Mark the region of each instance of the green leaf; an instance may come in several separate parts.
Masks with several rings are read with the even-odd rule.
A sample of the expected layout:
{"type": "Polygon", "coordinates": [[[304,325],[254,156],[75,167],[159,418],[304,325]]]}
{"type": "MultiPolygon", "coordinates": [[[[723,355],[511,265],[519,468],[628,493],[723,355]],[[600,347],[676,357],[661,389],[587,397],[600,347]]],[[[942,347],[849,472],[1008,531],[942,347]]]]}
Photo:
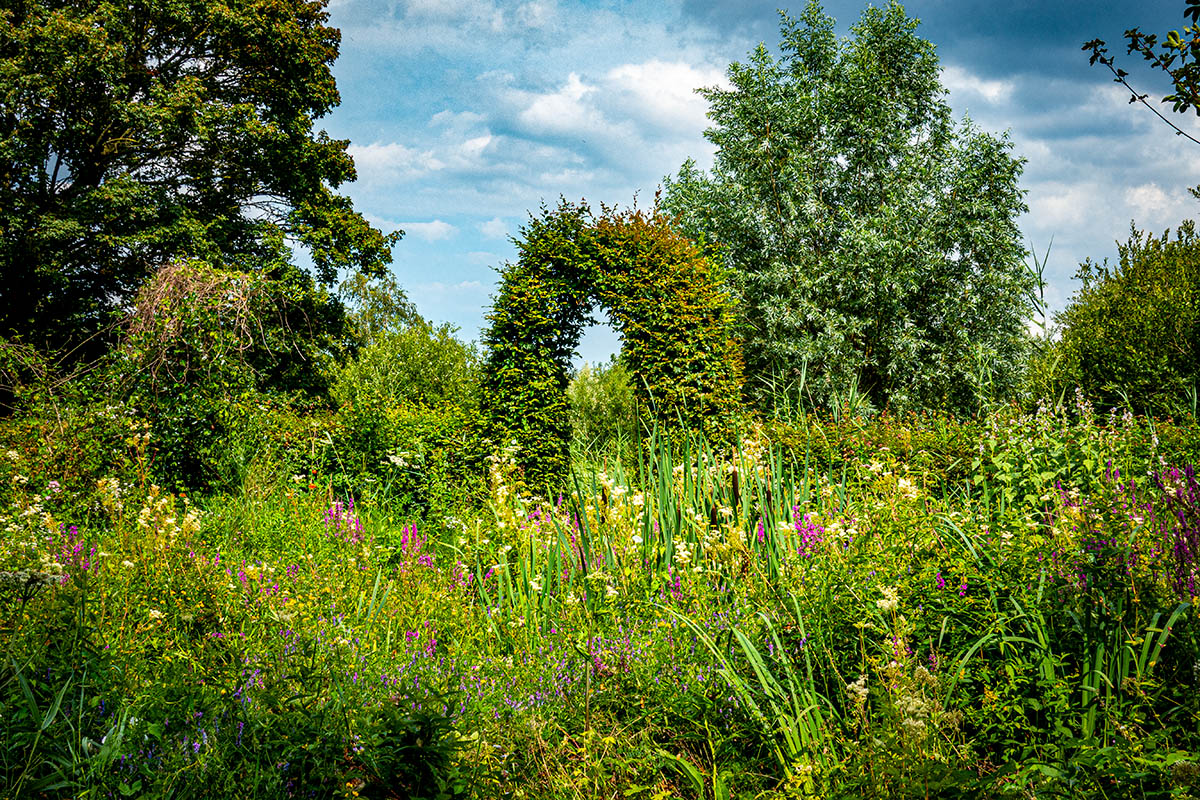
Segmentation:
{"type": "Polygon", "coordinates": [[[71,684],[70,680],[64,682],[56,695],[54,700],[42,720],[40,726],[40,731],[45,731],[53,722],[58,713],[65,695],[71,684]]]}

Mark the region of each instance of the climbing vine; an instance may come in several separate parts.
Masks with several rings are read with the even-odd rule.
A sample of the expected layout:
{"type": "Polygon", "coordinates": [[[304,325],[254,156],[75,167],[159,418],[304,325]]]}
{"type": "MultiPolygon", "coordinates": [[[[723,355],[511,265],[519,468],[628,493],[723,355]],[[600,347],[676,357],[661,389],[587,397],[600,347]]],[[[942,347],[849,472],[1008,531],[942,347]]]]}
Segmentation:
{"type": "Polygon", "coordinates": [[[600,305],[623,340],[623,355],[634,379],[635,398],[648,417],[668,427],[685,426],[719,438],[727,434],[740,403],[742,369],[739,345],[734,336],[734,301],[723,287],[718,266],[658,212],[602,210],[598,216],[586,205],[563,202],[555,209],[544,208],[522,229],[517,262],[506,267],[483,340],[485,349],[482,407],[485,432],[496,448],[515,447],[514,457],[531,489],[561,479],[567,472],[570,418],[566,394],[570,361],[593,307],[600,305]]]}

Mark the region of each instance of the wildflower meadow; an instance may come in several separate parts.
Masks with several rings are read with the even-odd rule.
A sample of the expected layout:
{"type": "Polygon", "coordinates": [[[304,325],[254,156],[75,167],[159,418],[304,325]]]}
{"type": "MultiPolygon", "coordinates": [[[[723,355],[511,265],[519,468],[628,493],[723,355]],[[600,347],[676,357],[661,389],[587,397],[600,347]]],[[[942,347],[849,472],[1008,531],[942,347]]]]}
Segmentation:
{"type": "MultiPolygon", "coordinates": [[[[387,485],[349,495],[335,470],[251,475],[239,489],[196,500],[137,479],[142,440],[130,437],[124,474],[85,487],[27,469],[26,453],[9,451],[0,583],[3,678],[0,682],[0,786],[7,797],[879,797],[1192,797],[1200,793],[1200,635],[1194,606],[1200,569],[1200,509],[1195,426],[1097,414],[1085,403],[1027,413],[1001,408],[968,423],[944,417],[822,418],[748,427],[736,443],[717,448],[696,437],[657,437],[577,459],[568,488],[549,496],[529,489],[506,453],[491,457],[477,494],[417,520],[387,485]]],[[[313,433],[306,454],[336,464],[338,441],[313,433]]]]}

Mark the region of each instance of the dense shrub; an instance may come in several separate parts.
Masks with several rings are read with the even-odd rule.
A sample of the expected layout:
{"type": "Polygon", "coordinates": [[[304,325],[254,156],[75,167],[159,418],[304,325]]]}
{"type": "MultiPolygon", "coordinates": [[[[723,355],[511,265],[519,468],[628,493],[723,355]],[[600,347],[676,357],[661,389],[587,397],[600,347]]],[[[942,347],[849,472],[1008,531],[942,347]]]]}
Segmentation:
{"type": "MultiPolygon", "coordinates": [[[[289,435],[272,429],[293,427],[291,416],[318,414],[327,403],[330,368],[349,345],[342,305],[287,265],[255,274],[215,268],[201,262],[179,262],[160,269],[142,290],[120,326],[119,343],[102,358],[87,364],[52,357],[11,341],[0,348],[0,380],[8,394],[6,423],[0,433],[23,470],[36,463],[50,470],[66,490],[91,493],[98,478],[118,476],[143,485],[150,483],[205,491],[232,489],[243,482],[252,463],[289,435]]],[[[280,464],[279,452],[268,459],[280,464]]]]}
{"type": "Polygon", "coordinates": [[[599,451],[623,437],[635,437],[639,433],[634,396],[629,371],[619,359],[615,357],[609,363],[596,365],[584,364],[568,385],[567,394],[571,410],[572,441],[594,451],[599,451]]]}
{"type": "Polygon", "coordinates": [[[1077,273],[1084,287],[1056,319],[1061,328],[1061,342],[1044,356],[1056,391],[1070,390],[1077,384],[1099,408],[1129,407],[1136,412],[1164,415],[1195,414],[1197,383],[1200,379],[1200,241],[1193,222],[1186,221],[1171,238],[1169,230],[1158,237],[1134,230],[1127,242],[1119,246],[1119,264],[1115,267],[1086,261],[1077,273]]]}
{"type": "Polygon", "coordinates": [[[477,358],[474,347],[456,338],[457,329],[447,323],[437,326],[419,319],[398,329],[381,331],[338,373],[332,392],[334,400],[340,404],[362,402],[372,396],[386,397],[390,403],[433,406],[469,402],[477,375],[477,358]]]}
{"type": "Polygon", "coordinates": [[[431,508],[447,508],[462,499],[455,496],[482,464],[475,434],[478,411],[476,384],[477,358],[474,347],[458,340],[451,325],[435,326],[419,318],[413,322],[374,329],[368,344],[337,374],[331,394],[338,407],[330,467],[340,473],[344,492],[360,495],[369,490],[384,491],[409,512],[424,516],[431,508]]]}
{"type": "Polygon", "coordinates": [[[288,273],[276,275],[219,270],[197,262],[176,264],[160,270],[140,292],[126,326],[126,335],[107,361],[98,388],[107,403],[123,406],[142,424],[151,454],[152,476],[162,484],[204,489],[233,486],[242,479],[249,454],[244,449],[246,428],[267,396],[319,396],[325,392],[334,343],[329,331],[339,326],[333,319],[317,324],[316,316],[341,313],[325,293],[289,279],[288,273]]]}

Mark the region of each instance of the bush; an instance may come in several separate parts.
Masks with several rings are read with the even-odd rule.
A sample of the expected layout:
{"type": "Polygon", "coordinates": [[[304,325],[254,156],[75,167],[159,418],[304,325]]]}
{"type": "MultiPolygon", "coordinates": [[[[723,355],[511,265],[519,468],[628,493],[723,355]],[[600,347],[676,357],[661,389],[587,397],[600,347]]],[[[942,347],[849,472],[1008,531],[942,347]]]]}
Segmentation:
{"type": "Polygon", "coordinates": [[[9,418],[0,435],[26,462],[51,464],[64,487],[89,492],[97,479],[121,470],[126,479],[205,491],[229,489],[245,478],[246,470],[292,411],[317,412],[328,407],[331,366],[351,346],[343,305],[293,266],[267,263],[249,273],[192,262],[177,262],[161,268],[139,292],[129,313],[116,327],[120,342],[96,361],[83,363],[59,353],[42,353],[18,341],[0,341],[0,408],[9,418]]]}
{"type": "Polygon", "coordinates": [[[246,401],[255,395],[256,376],[251,364],[251,351],[259,347],[272,298],[269,284],[255,276],[214,269],[201,263],[181,263],[161,269],[139,293],[121,344],[112,352],[98,388],[108,401],[123,406],[145,424],[144,434],[153,451],[154,477],[166,485],[183,485],[195,488],[226,487],[241,476],[230,451],[236,430],[246,414],[246,401]]]}
{"type": "Polygon", "coordinates": [[[1171,240],[1168,230],[1158,238],[1133,229],[1130,239],[1119,247],[1120,264],[1114,269],[1088,261],[1081,265],[1078,275],[1084,287],[1057,319],[1062,328],[1062,337],[1049,363],[1057,362],[1052,381],[1059,391],[1078,385],[1099,408],[1131,407],[1133,411],[1161,415],[1195,414],[1197,383],[1200,379],[1200,241],[1193,221],[1185,221],[1171,240]]]}
{"type": "Polygon", "coordinates": [[[426,320],[418,320],[401,328],[377,332],[356,358],[337,374],[333,388],[333,397],[340,405],[362,402],[373,396],[384,398],[391,403],[433,407],[470,401],[476,376],[477,358],[473,345],[461,342],[455,336],[457,329],[448,324],[436,326],[426,320]]]}
{"type": "Polygon", "coordinates": [[[343,490],[361,495],[370,485],[387,492],[407,511],[422,514],[454,503],[458,487],[470,477],[476,451],[474,425],[477,415],[477,394],[474,388],[478,360],[473,346],[455,339],[455,328],[445,323],[439,327],[420,319],[406,325],[375,330],[370,340],[334,380],[332,394],[339,407],[335,423],[338,434],[333,450],[337,462],[330,467],[342,475],[343,490]]]}
{"type": "Polygon", "coordinates": [[[619,440],[622,435],[633,435],[637,433],[637,418],[630,374],[627,367],[616,356],[607,364],[592,366],[585,363],[569,384],[567,394],[571,409],[572,441],[592,450],[600,450],[619,440]]]}

